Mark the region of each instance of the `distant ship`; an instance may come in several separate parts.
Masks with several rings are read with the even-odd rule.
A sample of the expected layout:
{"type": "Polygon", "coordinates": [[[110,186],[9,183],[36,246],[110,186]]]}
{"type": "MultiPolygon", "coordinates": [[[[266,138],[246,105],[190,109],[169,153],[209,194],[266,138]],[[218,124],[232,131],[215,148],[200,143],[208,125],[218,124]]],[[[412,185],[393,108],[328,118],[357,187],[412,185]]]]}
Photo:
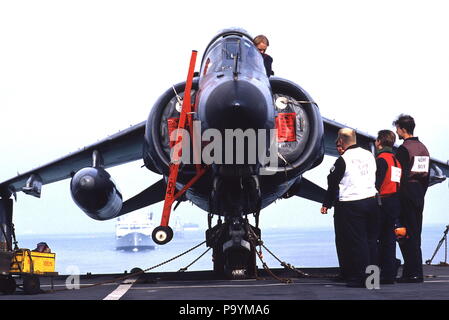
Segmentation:
{"type": "Polygon", "coordinates": [[[116,223],[116,250],[135,251],[155,249],[155,244],[152,239],[152,232],[156,225],[153,221],[153,212],[148,213],[134,212],[117,218],[116,223]]]}
{"type": "Polygon", "coordinates": [[[199,225],[195,223],[191,223],[187,222],[182,225],[184,231],[195,231],[199,230],[199,225]]]}
{"type": "Polygon", "coordinates": [[[194,231],[195,231],[199,230],[199,226],[198,224],[189,222],[183,223],[178,215],[174,215],[174,224],[173,226],[174,236],[178,238],[184,238],[185,236],[185,232],[194,231]]]}

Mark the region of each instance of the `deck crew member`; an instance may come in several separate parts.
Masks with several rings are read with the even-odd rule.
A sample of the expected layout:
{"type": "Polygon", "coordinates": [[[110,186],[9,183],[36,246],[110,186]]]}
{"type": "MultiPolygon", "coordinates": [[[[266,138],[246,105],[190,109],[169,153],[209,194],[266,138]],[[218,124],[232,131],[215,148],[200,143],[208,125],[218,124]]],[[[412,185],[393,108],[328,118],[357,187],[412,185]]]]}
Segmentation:
{"type": "MultiPolygon", "coordinates": [[[[342,264],[343,260],[343,252],[340,237],[339,239],[338,234],[336,234],[335,241],[337,256],[339,264],[339,268],[340,272],[339,276],[337,279],[338,281],[345,280],[346,276],[344,268],[342,264]]],[[[339,141],[337,139],[336,144],[336,149],[339,155],[343,155],[345,150],[344,149],[339,141]]],[[[339,195],[339,191],[338,188],[335,192],[334,197],[335,201],[338,201],[339,195]]],[[[334,218],[334,230],[338,230],[338,225],[335,225],[336,220],[334,218]]]]}
{"type": "Polygon", "coordinates": [[[344,152],[336,161],[328,177],[328,187],[321,211],[324,215],[335,204],[334,218],[336,240],[342,272],[349,287],[364,287],[365,272],[368,265],[377,264],[377,246],[379,209],[375,197],[377,192],[375,186],[376,163],[373,154],[357,145],[356,134],[353,129],[344,128],[339,130],[337,141],[343,148],[344,152]],[[338,202],[333,200],[338,189],[338,202]]]}
{"type": "Polygon", "coordinates": [[[407,229],[407,240],[399,244],[404,260],[403,276],[396,281],[404,283],[415,283],[423,281],[421,242],[422,223],[424,204],[424,198],[428,187],[429,181],[430,156],[428,151],[424,144],[414,135],[415,122],[412,116],[402,114],[393,123],[400,139],[405,141],[397,150],[396,157],[402,166],[403,174],[401,180],[400,192],[401,206],[401,219],[407,229]]]}
{"type": "Polygon", "coordinates": [[[396,158],[393,152],[393,148],[396,138],[394,132],[387,130],[380,130],[378,134],[375,144],[377,152],[376,161],[377,168],[376,175],[376,188],[379,194],[380,213],[379,220],[379,264],[381,271],[381,277],[380,282],[383,284],[394,284],[397,274],[396,243],[395,227],[399,227],[400,206],[399,189],[402,170],[399,162],[396,158]]]}
{"type": "Polygon", "coordinates": [[[253,40],[254,45],[255,45],[261,54],[263,58],[264,64],[266,71],[267,76],[269,77],[273,75],[274,75],[274,73],[272,69],[273,58],[269,55],[266,52],[267,49],[269,45],[269,41],[267,37],[264,35],[257,35],[253,40]]]}

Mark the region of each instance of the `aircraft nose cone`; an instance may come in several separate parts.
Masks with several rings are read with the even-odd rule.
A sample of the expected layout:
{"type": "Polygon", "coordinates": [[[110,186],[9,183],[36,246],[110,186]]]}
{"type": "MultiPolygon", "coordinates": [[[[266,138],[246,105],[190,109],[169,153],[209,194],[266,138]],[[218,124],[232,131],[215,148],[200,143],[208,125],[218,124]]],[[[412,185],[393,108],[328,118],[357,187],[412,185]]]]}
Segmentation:
{"type": "Polygon", "coordinates": [[[208,127],[219,129],[235,129],[240,128],[244,130],[249,128],[260,129],[265,128],[268,118],[268,103],[266,98],[259,88],[247,81],[239,80],[237,81],[230,81],[220,84],[212,90],[206,102],[203,110],[208,127]]]}

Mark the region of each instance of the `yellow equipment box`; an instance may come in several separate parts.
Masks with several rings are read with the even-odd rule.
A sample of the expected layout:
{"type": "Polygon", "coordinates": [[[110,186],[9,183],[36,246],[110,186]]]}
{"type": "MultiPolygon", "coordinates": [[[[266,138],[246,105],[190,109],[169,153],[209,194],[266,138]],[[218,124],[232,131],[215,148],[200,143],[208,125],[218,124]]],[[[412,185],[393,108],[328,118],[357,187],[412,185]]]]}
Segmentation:
{"type": "Polygon", "coordinates": [[[12,260],[10,271],[12,273],[32,273],[36,274],[55,273],[55,253],[42,253],[34,251],[30,251],[29,249],[20,249],[15,251],[12,260]]]}

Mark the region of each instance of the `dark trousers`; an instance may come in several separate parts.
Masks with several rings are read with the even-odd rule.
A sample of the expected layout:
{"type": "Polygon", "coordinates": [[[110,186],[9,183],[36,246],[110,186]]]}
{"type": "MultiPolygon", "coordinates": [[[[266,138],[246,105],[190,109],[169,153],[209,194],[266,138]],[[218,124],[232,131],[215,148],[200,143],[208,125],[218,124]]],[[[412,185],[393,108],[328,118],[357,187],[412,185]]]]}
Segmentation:
{"type": "Polygon", "coordinates": [[[396,252],[396,237],[394,232],[395,224],[398,222],[401,208],[399,194],[395,194],[390,196],[381,197],[381,201],[379,221],[379,253],[378,251],[379,259],[379,264],[381,271],[381,278],[388,280],[394,280],[397,275],[396,252]]]}
{"type": "Polygon", "coordinates": [[[365,272],[368,265],[378,265],[378,248],[377,244],[379,225],[379,207],[375,198],[366,199],[354,201],[340,201],[336,203],[334,218],[336,248],[340,265],[341,275],[348,281],[355,281],[359,282],[364,280],[366,276],[365,272]]]}
{"type": "Polygon", "coordinates": [[[403,272],[402,277],[423,277],[421,243],[422,223],[423,219],[424,197],[424,193],[419,194],[418,192],[410,193],[401,193],[401,220],[407,229],[407,234],[408,238],[400,242],[400,247],[404,261],[403,272]]]}

